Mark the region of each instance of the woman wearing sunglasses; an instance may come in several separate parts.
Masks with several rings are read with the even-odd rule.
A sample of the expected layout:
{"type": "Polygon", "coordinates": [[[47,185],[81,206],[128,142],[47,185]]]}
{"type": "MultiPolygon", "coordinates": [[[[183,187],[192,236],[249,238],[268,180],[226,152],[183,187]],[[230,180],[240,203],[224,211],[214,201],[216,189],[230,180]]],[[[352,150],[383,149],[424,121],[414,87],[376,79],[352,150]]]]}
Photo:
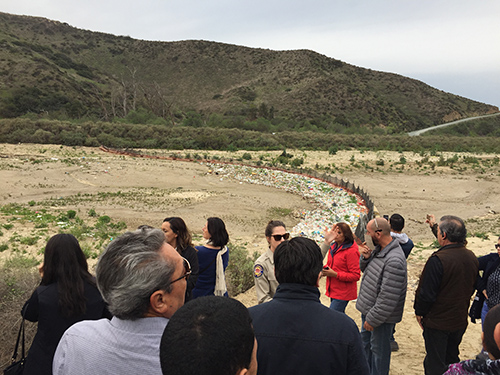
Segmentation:
{"type": "Polygon", "coordinates": [[[185,298],[185,302],[188,302],[191,298],[192,290],[196,284],[198,276],[199,269],[197,252],[192,245],[192,237],[183,219],[179,217],[166,217],[163,222],[161,228],[165,235],[167,243],[176,249],[179,254],[189,262],[191,271],[190,276],[187,280],[187,285],[185,298]]]}
{"type": "Polygon", "coordinates": [[[224,272],[228,264],[229,257],[227,245],[229,238],[224,222],[219,217],[212,217],[207,219],[206,225],[202,228],[203,238],[207,240],[207,244],[203,246],[195,246],[198,253],[199,272],[198,279],[192,293],[192,298],[210,295],[227,296],[227,291],[224,272]]]}
{"type": "Polygon", "coordinates": [[[340,312],[345,313],[345,309],[349,301],[357,298],[357,282],[360,278],[360,271],[359,262],[360,256],[357,243],[354,241],[354,237],[350,227],[348,224],[340,222],[334,225],[330,230],[325,232],[325,242],[324,246],[329,247],[328,254],[327,265],[323,267],[322,275],[327,277],[326,284],[326,294],[331,300],[330,308],[340,312]]]}
{"type": "Polygon", "coordinates": [[[269,249],[257,259],[254,265],[254,278],[258,302],[259,304],[270,301],[273,298],[278,286],[274,271],[274,252],[277,246],[284,241],[289,239],[290,235],[286,230],[285,224],[281,221],[276,220],[272,220],[266,225],[265,234],[269,247],[269,249]]]}

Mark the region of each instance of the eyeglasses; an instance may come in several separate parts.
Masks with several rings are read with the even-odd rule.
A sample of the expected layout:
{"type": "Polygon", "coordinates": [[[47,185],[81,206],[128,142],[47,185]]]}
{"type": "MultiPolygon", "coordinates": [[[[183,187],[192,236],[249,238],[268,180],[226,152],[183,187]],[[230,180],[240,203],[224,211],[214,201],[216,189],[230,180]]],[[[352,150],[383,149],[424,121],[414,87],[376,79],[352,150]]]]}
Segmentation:
{"type": "Polygon", "coordinates": [[[373,232],[382,232],[382,229],[379,229],[378,223],[376,218],[375,220],[374,218],[375,225],[377,229],[373,232]]]}
{"type": "Polygon", "coordinates": [[[275,241],[281,241],[282,237],[284,240],[288,240],[290,237],[290,233],[286,233],[282,235],[278,234],[274,235],[271,236],[273,237],[275,241]]]}
{"type": "Polygon", "coordinates": [[[184,278],[186,278],[187,281],[187,279],[191,274],[192,272],[190,264],[187,259],[183,258],[183,261],[185,272],[186,273],[182,276],[174,280],[172,280],[170,284],[172,284],[184,278]]]}
{"type": "Polygon", "coordinates": [[[495,248],[498,249],[500,248],[500,244],[495,244],[495,248]]]}

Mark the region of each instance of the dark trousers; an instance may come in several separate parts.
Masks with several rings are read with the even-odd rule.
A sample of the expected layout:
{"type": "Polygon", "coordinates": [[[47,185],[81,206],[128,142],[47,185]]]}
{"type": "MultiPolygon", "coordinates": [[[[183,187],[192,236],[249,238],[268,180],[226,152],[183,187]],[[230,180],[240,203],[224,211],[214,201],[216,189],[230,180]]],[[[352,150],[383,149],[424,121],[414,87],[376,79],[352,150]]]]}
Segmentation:
{"type": "Polygon", "coordinates": [[[425,375],[442,375],[448,368],[449,364],[460,362],[459,355],[459,345],[465,332],[466,328],[454,331],[445,331],[427,328],[424,328],[423,335],[425,343],[426,355],[424,362],[425,375]]]}

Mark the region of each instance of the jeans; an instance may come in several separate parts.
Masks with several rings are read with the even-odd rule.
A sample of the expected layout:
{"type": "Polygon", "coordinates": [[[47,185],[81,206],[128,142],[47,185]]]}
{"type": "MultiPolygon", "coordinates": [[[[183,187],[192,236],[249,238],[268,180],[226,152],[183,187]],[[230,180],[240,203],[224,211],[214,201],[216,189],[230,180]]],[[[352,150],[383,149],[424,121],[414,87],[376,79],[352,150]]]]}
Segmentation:
{"type": "Polygon", "coordinates": [[[336,299],[331,298],[331,300],[330,309],[344,313],[347,305],[349,301],[342,300],[336,299]]]}
{"type": "Polygon", "coordinates": [[[486,300],[485,300],[483,304],[482,310],[481,312],[481,316],[482,328],[484,331],[484,320],[489,310],[486,300]]]}
{"type": "Polygon", "coordinates": [[[448,368],[449,364],[460,362],[459,355],[459,345],[465,332],[466,328],[453,331],[443,331],[424,327],[423,334],[425,343],[426,355],[424,362],[425,375],[442,375],[448,368]]]}
{"type": "Polygon", "coordinates": [[[365,330],[364,325],[366,316],[362,315],[362,320],[361,335],[366,355],[370,368],[370,375],[389,375],[390,366],[391,350],[390,339],[394,329],[395,325],[394,323],[384,323],[370,331],[365,330]]]}

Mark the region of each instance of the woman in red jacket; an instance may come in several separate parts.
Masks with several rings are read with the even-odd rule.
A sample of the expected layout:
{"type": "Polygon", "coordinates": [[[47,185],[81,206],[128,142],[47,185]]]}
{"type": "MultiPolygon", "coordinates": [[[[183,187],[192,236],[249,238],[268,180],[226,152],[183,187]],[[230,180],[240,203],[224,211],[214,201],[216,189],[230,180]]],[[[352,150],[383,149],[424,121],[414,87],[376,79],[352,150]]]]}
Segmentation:
{"type": "Polygon", "coordinates": [[[358,246],[354,239],[353,234],[348,224],[340,222],[334,225],[330,230],[325,232],[325,242],[329,244],[327,264],[322,271],[323,276],[327,276],[326,287],[326,294],[331,300],[330,308],[340,312],[345,313],[345,309],[349,301],[357,298],[357,282],[360,278],[359,256],[358,246]]]}

